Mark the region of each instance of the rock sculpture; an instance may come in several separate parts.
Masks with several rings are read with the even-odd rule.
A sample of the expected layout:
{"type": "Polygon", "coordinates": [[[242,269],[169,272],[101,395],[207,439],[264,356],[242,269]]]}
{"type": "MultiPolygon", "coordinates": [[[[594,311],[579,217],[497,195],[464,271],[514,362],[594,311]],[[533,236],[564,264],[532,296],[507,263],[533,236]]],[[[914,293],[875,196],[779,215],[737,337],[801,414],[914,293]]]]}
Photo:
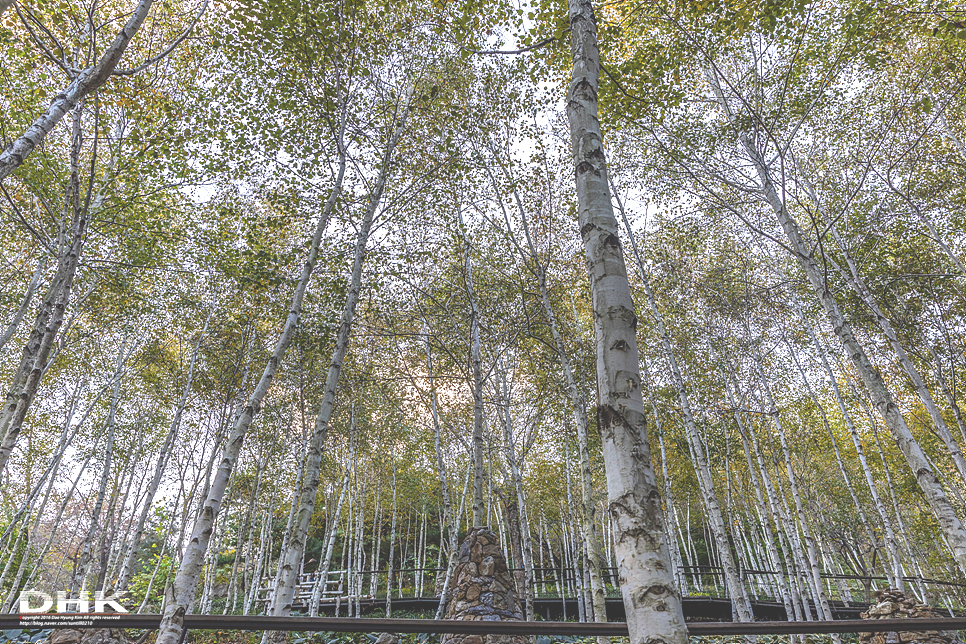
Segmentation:
{"type": "MultiPolygon", "coordinates": [[[[915,598],[906,597],[903,592],[893,588],[888,588],[874,592],[876,603],[872,604],[866,612],[861,613],[862,619],[895,619],[940,618],[948,616],[939,613],[929,606],[918,602],[915,598]]],[[[914,642],[918,644],[959,644],[959,639],[955,632],[931,630],[911,630],[914,626],[910,623],[910,631],[871,632],[860,634],[859,641],[863,644],[908,644],[914,642]]]]}
{"type": "MultiPolygon", "coordinates": [[[[496,535],[486,527],[479,526],[471,529],[461,547],[448,601],[445,619],[488,621],[524,621],[514,590],[514,583],[496,535]]],[[[523,635],[475,634],[444,634],[441,639],[441,644],[529,644],[529,638],[523,635]]]]}

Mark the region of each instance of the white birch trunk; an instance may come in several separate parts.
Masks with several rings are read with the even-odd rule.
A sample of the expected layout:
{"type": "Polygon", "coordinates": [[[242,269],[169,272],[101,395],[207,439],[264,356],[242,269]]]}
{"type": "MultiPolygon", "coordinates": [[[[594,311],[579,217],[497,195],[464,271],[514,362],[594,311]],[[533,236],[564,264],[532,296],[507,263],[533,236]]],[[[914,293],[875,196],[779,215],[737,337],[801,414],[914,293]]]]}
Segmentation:
{"type": "Polygon", "coordinates": [[[2,476],[11,453],[17,443],[24,420],[48,365],[48,358],[62,325],[70,298],[72,285],[80,260],[89,222],[89,202],[82,203],[80,181],[80,158],[83,136],[81,125],[81,108],[77,108],[72,119],[69,184],[65,199],[65,209],[72,217],[68,235],[67,225],[64,221],[57,269],[39,309],[31,332],[24,347],[19,367],[15,373],[0,418],[0,476],[2,476]]]}
{"type": "MultiPolygon", "coordinates": [[[[335,339],[332,357],[328,368],[322,397],[312,436],[307,451],[306,465],[301,487],[298,510],[290,541],[280,557],[279,568],[281,572],[276,590],[272,614],[276,616],[290,615],[297,579],[298,563],[304,549],[305,540],[314,510],[318,487],[322,456],[335,403],[339,380],[349,343],[356,307],[360,297],[362,273],[369,234],[381,201],[392,166],[393,154],[405,128],[413,93],[412,89],[403,99],[400,115],[381,158],[378,176],[370,194],[366,210],[358,230],[347,297],[335,339]]],[[[263,642],[284,640],[285,632],[266,631],[263,642]]],[[[156,644],[177,644],[162,641],[156,644]]]]}
{"type": "Polygon", "coordinates": [[[46,137],[63,117],[88,96],[102,86],[108,79],[116,67],[129,43],[141,27],[153,4],[153,0],[140,0],[131,16],[95,65],[86,69],[74,77],[69,85],[63,91],[56,95],[47,110],[32,123],[24,134],[15,139],[0,155],[0,183],[23,163],[26,158],[46,137]]]}
{"type": "Polygon", "coordinates": [[[608,187],[607,170],[597,113],[597,99],[600,64],[592,0],[569,0],[573,70],[567,104],[577,189],[579,225],[587,260],[593,303],[597,361],[600,430],[608,485],[609,511],[614,528],[616,555],[631,644],[686,644],[688,636],[665,537],[660,496],[651,466],[642,394],[636,334],[637,321],[608,187]]]}
{"type": "Polygon", "coordinates": [[[247,432],[255,416],[260,412],[263,401],[292,339],[300,317],[304,295],[317,261],[322,235],[341,192],[347,158],[341,141],[345,125],[345,109],[343,109],[338,138],[339,164],[333,188],[327,200],[315,231],[310,250],[302,270],[285,323],[272,354],[254,391],[246,402],[241,414],[237,417],[222,454],[222,459],[200,513],[195,521],[188,547],[183,557],[173,584],[172,601],[166,603],[156,644],[179,644],[184,631],[183,618],[195,595],[203,558],[210,540],[212,528],[219,511],[224,493],[240,453],[247,432]]]}
{"type": "MultiPolygon", "coordinates": [[[[739,136],[741,144],[757,173],[763,193],[782,227],[796,257],[832,325],[833,330],[858,372],[871,396],[876,409],[890,430],[927,500],[946,538],[953,555],[961,569],[966,570],[966,529],[954,510],[932,466],[908,427],[883,379],[856,338],[850,324],[835,298],[825,277],[808,248],[798,225],[787,208],[772,180],[770,170],[747,133],[742,132],[739,136]]],[[[713,75],[710,80],[718,101],[731,122],[734,116],[713,75]]]]}

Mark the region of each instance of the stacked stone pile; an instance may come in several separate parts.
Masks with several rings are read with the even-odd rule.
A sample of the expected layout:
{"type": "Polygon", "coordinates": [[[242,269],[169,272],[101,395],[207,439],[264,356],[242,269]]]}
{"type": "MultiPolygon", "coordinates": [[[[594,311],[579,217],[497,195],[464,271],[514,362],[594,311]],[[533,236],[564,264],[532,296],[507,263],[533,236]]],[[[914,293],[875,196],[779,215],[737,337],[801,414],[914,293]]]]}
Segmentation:
{"type": "Polygon", "coordinates": [[[128,644],[129,640],[122,629],[95,629],[85,630],[63,629],[56,629],[49,637],[46,641],[46,644],[128,644]]]}
{"type": "MultiPolygon", "coordinates": [[[[513,579],[509,571],[496,535],[486,527],[479,526],[471,529],[460,549],[458,563],[455,569],[445,619],[491,621],[523,621],[523,615],[515,596],[513,579]]],[[[441,639],[441,644],[529,644],[529,638],[521,635],[506,635],[444,634],[441,639]]]]}
{"type": "MultiPolygon", "coordinates": [[[[866,612],[861,613],[862,619],[894,619],[939,618],[946,617],[925,604],[920,603],[914,598],[905,596],[903,592],[893,588],[888,588],[874,592],[876,603],[870,606],[866,612]]],[[[959,639],[954,632],[930,630],[910,630],[906,631],[872,632],[860,634],[859,639],[862,644],[906,644],[914,642],[918,644],[959,644],[959,639]]]]}

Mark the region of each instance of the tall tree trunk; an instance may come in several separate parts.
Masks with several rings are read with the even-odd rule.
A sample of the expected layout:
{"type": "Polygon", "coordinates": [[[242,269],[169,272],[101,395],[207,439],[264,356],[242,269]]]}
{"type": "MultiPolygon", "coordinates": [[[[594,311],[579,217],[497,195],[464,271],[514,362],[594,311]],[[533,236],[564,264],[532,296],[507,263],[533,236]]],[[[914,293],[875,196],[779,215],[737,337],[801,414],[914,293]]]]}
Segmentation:
{"type": "Polygon", "coordinates": [[[608,486],[609,510],[614,527],[616,552],[631,644],[685,644],[688,638],[679,592],[674,585],[672,565],[665,540],[660,495],[651,465],[641,385],[636,334],[637,321],[608,186],[607,170],[597,113],[597,100],[600,64],[592,0],[568,0],[574,68],[567,103],[577,190],[579,227],[585,251],[593,301],[599,400],[598,414],[608,486]]]}
{"type": "Polygon", "coordinates": [[[344,132],[347,106],[343,106],[337,141],[339,162],[334,184],[318,222],[309,252],[296,287],[288,314],[277,342],[260,379],[234,424],[222,454],[222,459],[202,508],[194,524],[188,548],[183,557],[173,583],[172,600],[166,603],[156,644],[178,644],[184,632],[183,618],[195,596],[203,560],[228,482],[232,474],[250,425],[261,409],[262,403],[293,337],[300,318],[304,296],[317,261],[322,235],[341,192],[346,166],[346,154],[342,142],[344,132]]]}
{"type": "MultiPolygon", "coordinates": [[[[890,430],[938,521],[952,553],[961,569],[966,571],[966,529],[953,508],[930,462],[909,429],[885,382],[854,335],[851,326],[831,290],[830,286],[801,233],[799,226],[787,208],[771,178],[771,171],[747,132],[741,132],[739,139],[758,176],[763,193],[785,233],[793,252],[831,323],[835,334],[857,370],[871,396],[876,409],[890,430]]],[[[709,78],[718,100],[729,121],[734,121],[734,115],[713,74],[709,78]]]]}
{"type": "Polygon", "coordinates": [[[46,137],[66,114],[92,93],[101,87],[111,76],[130,42],[141,27],[153,4],[153,0],[140,0],[133,13],[124,26],[101,56],[97,63],[74,76],[70,84],[61,92],[57,94],[46,111],[31,124],[24,134],[15,139],[0,155],[0,183],[23,163],[26,158],[46,137]]]}
{"type": "Polygon", "coordinates": [[[79,264],[89,224],[90,189],[82,199],[80,175],[80,158],[83,141],[81,122],[82,108],[78,107],[74,112],[72,123],[70,161],[70,177],[63,210],[71,215],[69,235],[64,221],[64,234],[60,241],[57,269],[39,309],[22,354],[20,364],[14,375],[0,418],[0,476],[2,476],[11,453],[17,443],[23,422],[36,394],[48,364],[48,358],[62,325],[70,298],[73,281],[79,264]]]}
{"type": "MultiPolygon", "coordinates": [[[[305,540],[315,507],[323,452],[335,403],[339,380],[349,343],[356,308],[361,290],[362,273],[370,231],[380,204],[393,163],[393,154],[405,128],[413,93],[412,89],[404,98],[398,120],[381,158],[378,177],[369,196],[367,207],[358,230],[347,297],[336,334],[332,356],[326,375],[322,398],[308,449],[297,514],[290,541],[280,556],[279,567],[281,573],[276,590],[272,614],[276,616],[290,615],[297,579],[298,563],[304,550],[305,540]]],[[[265,631],[262,643],[283,641],[286,634],[280,631],[265,631]]]]}

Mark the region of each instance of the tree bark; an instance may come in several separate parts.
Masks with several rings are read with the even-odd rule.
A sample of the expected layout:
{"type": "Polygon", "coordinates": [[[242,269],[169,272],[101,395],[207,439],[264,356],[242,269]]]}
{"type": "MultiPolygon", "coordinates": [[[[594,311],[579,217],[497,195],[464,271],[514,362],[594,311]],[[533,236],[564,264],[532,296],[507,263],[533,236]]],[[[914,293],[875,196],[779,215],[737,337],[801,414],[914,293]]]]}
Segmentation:
{"type": "Polygon", "coordinates": [[[0,183],[23,163],[26,158],[46,137],[66,114],[107,81],[116,67],[129,43],[141,27],[153,4],[153,0],[140,0],[132,15],[102,55],[97,63],[76,75],[64,91],[55,96],[47,110],[32,123],[23,135],[14,140],[0,155],[0,183]]]}
{"type": "Polygon", "coordinates": [[[597,113],[597,99],[600,64],[594,13],[591,0],[569,0],[573,70],[567,103],[577,190],[579,226],[586,256],[593,303],[599,398],[598,414],[608,486],[609,510],[615,533],[615,549],[631,644],[685,644],[688,638],[679,592],[676,588],[663,525],[661,500],[652,468],[647,438],[636,335],[637,322],[608,185],[607,170],[597,113]]]}
{"type": "Polygon", "coordinates": [[[259,381],[235,422],[222,454],[222,458],[200,513],[195,521],[188,547],[183,557],[173,584],[171,601],[166,603],[156,644],[178,644],[184,632],[183,619],[195,595],[204,557],[228,482],[232,474],[250,425],[261,409],[262,403],[294,335],[301,313],[304,296],[317,261],[322,235],[341,192],[346,166],[346,156],[342,141],[345,124],[345,109],[343,109],[338,136],[339,165],[334,184],[317,225],[309,253],[302,270],[287,317],[275,347],[259,381]]]}

